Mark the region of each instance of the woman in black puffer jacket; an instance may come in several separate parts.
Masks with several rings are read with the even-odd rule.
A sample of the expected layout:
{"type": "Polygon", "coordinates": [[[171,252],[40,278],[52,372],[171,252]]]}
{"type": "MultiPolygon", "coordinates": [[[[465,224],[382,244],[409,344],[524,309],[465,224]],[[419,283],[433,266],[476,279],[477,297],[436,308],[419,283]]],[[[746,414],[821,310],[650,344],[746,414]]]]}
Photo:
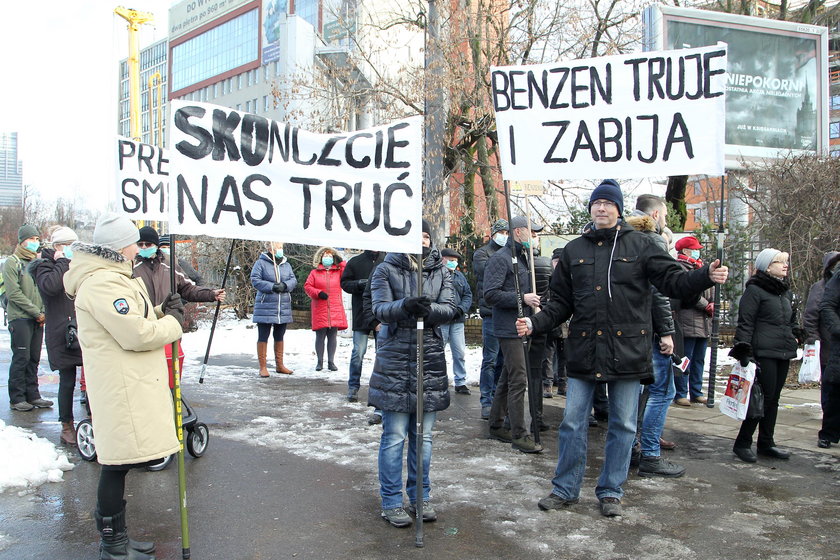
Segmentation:
{"type": "Polygon", "coordinates": [[[751,449],[753,433],[758,426],[757,454],[779,459],[788,459],[790,454],[777,448],[774,441],[774,433],[780,395],[787,377],[791,359],[795,357],[801,331],[792,308],[792,299],[788,278],[788,254],[774,249],[765,249],[757,256],[755,264],[756,272],[748,281],[739,304],[739,313],[734,346],[730,355],[744,362],[753,356],[757,364],[756,382],[761,385],[764,395],[764,416],[760,419],[747,418],[743,421],[733,449],[734,453],[744,462],[756,462],[756,456],[751,449]]]}
{"type": "Polygon", "coordinates": [[[439,326],[452,320],[456,311],[450,272],[445,266],[438,250],[431,247],[428,225],[424,222],[423,297],[417,297],[417,261],[416,256],[398,253],[388,253],[383,262],[373,272],[370,283],[373,314],[382,325],[377,338],[377,352],[370,383],[369,404],[382,411],[382,433],[378,457],[382,517],[397,528],[411,525],[411,518],[403,509],[403,486],[402,473],[404,439],[408,438],[407,470],[408,474],[405,488],[409,501],[409,511],[414,512],[416,497],[416,462],[417,444],[415,435],[416,413],[417,318],[424,317],[423,345],[424,388],[423,397],[423,519],[430,522],[437,518],[429,503],[430,491],[429,471],[432,443],[431,429],[438,411],[448,408],[450,401],[447,372],[442,337],[439,326]]]}

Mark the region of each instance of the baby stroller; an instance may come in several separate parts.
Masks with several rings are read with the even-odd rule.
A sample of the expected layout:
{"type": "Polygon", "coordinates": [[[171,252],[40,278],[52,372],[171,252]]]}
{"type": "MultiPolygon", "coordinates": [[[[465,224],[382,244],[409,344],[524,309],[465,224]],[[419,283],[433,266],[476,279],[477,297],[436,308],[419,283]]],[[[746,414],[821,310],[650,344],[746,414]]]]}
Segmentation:
{"type": "MultiPolygon", "coordinates": [[[[207,425],[198,421],[198,416],[182,397],[181,401],[182,407],[182,427],[187,432],[185,436],[185,444],[188,452],[195,458],[200,458],[206,451],[209,441],[209,429],[207,425]]],[[[90,418],[86,418],[78,423],[76,430],[76,443],[81,456],[86,461],[95,461],[97,457],[92,423],[90,418]]],[[[150,471],[159,471],[164,469],[171,463],[175,456],[174,454],[166,457],[159,462],[146,467],[150,471]]],[[[166,345],[167,364],[170,374],[170,389],[174,389],[174,379],[171,372],[171,345],[166,345]]],[[[183,371],[183,364],[184,356],[182,348],[179,344],[179,371],[183,371]]],[[[88,406],[88,414],[90,410],[88,406]]]]}

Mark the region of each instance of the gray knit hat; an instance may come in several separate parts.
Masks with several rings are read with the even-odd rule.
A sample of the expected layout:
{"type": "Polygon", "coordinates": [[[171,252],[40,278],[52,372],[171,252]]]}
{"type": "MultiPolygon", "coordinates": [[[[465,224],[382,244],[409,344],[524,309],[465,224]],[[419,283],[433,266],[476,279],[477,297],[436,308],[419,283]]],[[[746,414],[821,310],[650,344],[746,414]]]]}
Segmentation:
{"type": "Polygon", "coordinates": [[[755,269],[766,272],[772,262],[777,255],[781,253],[778,249],[768,248],[761,251],[757,257],[755,261],[755,269]]]}
{"type": "Polygon", "coordinates": [[[50,244],[69,244],[79,239],[77,235],[70,227],[61,226],[54,230],[50,239],[50,244]]]}
{"type": "Polygon", "coordinates": [[[98,220],[95,228],[93,238],[94,244],[100,245],[118,251],[138,241],[139,239],[139,230],[128,217],[111,213],[107,213],[98,220]]]}
{"type": "Polygon", "coordinates": [[[23,241],[32,237],[40,237],[39,231],[36,227],[29,224],[25,224],[19,228],[18,233],[18,237],[19,243],[23,241]]]}

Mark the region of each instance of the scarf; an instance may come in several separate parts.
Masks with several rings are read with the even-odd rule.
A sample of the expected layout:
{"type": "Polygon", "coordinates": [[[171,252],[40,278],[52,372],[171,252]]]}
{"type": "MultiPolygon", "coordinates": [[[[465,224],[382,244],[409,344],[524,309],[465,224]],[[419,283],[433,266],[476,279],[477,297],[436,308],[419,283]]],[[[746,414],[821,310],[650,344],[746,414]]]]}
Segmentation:
{"type": "Polygon", "coordinates": [[[698,269],[703,267],[704,265],[701,259],[695,259],[685,254],[679,253],[676,260],[688,263],[694,267],[692,268],[698,269]]]}
{"type": "Polygon", "coordinates": [[[15,247],[14,256],[23,261],[30,261],[36,259],[36,253],[31,251],[19,244],[15,247]]]}

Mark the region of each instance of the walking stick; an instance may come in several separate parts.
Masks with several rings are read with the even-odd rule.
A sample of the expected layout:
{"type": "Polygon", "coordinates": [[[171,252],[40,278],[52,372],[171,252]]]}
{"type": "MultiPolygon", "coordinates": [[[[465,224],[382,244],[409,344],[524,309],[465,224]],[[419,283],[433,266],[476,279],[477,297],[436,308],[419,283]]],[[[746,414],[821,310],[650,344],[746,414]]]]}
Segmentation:
{"type": "MultiPolygon", "coordinates": [[[[208,340],[207,348],[205,354],[200,374],[199,383],[203,384],[207,365],[209,358],[210,350],[217,322],[220,310],[221,302],[217,300],[214,315],[208,340]]],[[[236,240],[231,240],[231,244],[225,268],[221,289],[224,290],[225,288],[232,257],[235,241],[236,240]]]]}
{"type": "MultiPolygon", "coordinates": [[[[712,331],[710,339],[710,349],[709,378],[707,392],[707,401],[706,406],[710,408],[714,407],[716,375],[717,367],[717,350],[719,341],[720,317],[721,284],[716,283],[714,287],[714,305],[712,327],[712,331]]],[[[723,264],[724,220],[724,198],[726,174],[721,177],[721,194],[718,229],[717,234],[717,252],[716,256],[723,264]]]]}
{"type": "MultiPolygon", "coordinates": [[[[171,344],[172,360],[171,370],[173,378],[173,396],[177,437],[179,442],[179,450],[177,454],[177,462],[179,493],[179,505],[182,540],[182,558],[189,559],[191,555],[189,538],[188,513],[186,499],[186,482],[184,462],[184,450],[183,417],[180,381],[180,365],[178,359],[180,338],[171,344]]],[[[171,244],[170,257],[170,288],[172,293],[176,293],[175,268],[176,236],[172,233],[170,239],[171,244]]]]}
{"type": "MultiPolygon", "coordinates": [[[[416,386],[416,425],[415,429],[416,463],[416,488],[415,505],[416,509],[415,532],[415,547],[424,548],[423,514],[424,480],[423,450],[424,442],[423,438],[424,434],[423,426],[424,410],[424,347],[423,341],[424,331],[424,318],[418,316],[416,330],[416,350],[417,362],[416,369],[417,373],[416,386]]],[[[417,276],[417,297],[423,297],[423,258],[422,253],[417,256],[418,269],[417,276]]]]}
{"type": "MultiPolygon", "coordinates": [[[[529,350],[530,338],[526,336],[522,337],[528,399],[531,418],[532,434],[535,442],[540,444],[540,436],[539,427],[537,424],[537,403],[535,395],[536,389],[531,379],[531,370],[529,360],[529,350]]],[[[513,268],[513,274],[515,290],[517,295],[517,318],[524,318],[524,313],[522,299],[522,289],[520,283],[519,274],[518,259],[516,255],[514,233],[511,227],[508,240],[511,250],[511,256],[513,268]]],[[[509,181],[503,181],[508,216],[509,226],[513,217],[510,196],[510,190],[509,181]]]]}

